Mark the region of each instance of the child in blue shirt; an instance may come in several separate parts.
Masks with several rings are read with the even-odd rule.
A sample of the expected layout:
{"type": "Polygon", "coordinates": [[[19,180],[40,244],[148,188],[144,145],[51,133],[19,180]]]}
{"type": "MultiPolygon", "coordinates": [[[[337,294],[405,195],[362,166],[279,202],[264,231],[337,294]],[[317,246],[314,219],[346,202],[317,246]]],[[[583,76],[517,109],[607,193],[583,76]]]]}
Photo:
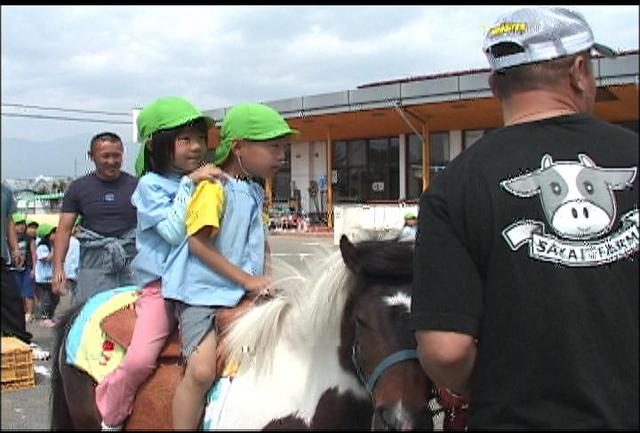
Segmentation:
{"type": "Polygon", "coordinates": [[[272,178],[283,163],[289,135],[295,132],[275,110],[260,104],[240,104],[227,112],[221,130],[221,143],[216,149],[216,163],[231,177],[226,183],[200,182],[189,204],[186,222],[188,237],[172,252],[163,281],[163,296],[176,301],[176,312],[180,325],[183,355],[187,360],[185,375],[175,391],[173,403],[173,429],[197,429],[202,413],[205,395],[215,380],[217,336],[213,325],[218,307],[235,307],[247,291],[261,292],[270,289],[271,280],[264,276],[266,240],[266,232],[262,217],[264,190],[254,178],[272,178]]]}
{"type": "Polygon", "coordinates": [[[39,313],[41,320],[40,324],[46,327],[51,327],[55,326],[54,317],[55,310],[59,302],[59,296],[52,291],[52,279],[53,269],[52,265],[53,255],[53,245],[55,238],[56,227],[49,224],[44,224],[39,227],[38,233],[40,237],[36,250],[35,278],[36,294],[39,305],[39,313]]]}
{"type": "Polygon", "coordinates": [[[172,247],[179,244],[185,237],[185,211],[189,198],[200,181],[225,177],[222,171],[211,164],[204,164],[209,126],[213,126],[213,119],[205,116],[186,99],[174,97],[163,97],[151,103],[140,112],[137,121],[138,132],[143,144],[137,165],[137,175],[149,171],[140,178],[131,200],[137,211],[136,246],[138,251],[132,263],[137,285],[143,288],[136,304],[137,319],[131,343],[123,362],[96,387],[97,406],[102,417],[102,430],[118,430],[131,411],[136,392],[141,383],[153,372],[157,358],[176,323],[170,302],[166,302],[162,296],[161,282],[167,258],[172,247]]]}

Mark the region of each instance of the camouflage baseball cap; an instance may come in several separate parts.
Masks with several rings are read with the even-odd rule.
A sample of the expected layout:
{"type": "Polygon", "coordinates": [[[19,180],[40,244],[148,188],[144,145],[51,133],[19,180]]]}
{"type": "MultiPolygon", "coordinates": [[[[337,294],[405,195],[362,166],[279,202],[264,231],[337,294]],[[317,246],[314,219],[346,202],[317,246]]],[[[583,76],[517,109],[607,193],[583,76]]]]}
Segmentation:
{"type": "Polygon", "coordinates": [[[488,31],[484,40],[483,49],[490,65],[493,70],[499,70],[526,64],[548,61],[557,58],[575,54],[588,50],[607,56],[614,56],[615,52],[610,48],[595,42],[592,30],[583,16],[578,12],[558,7],[538,7],[521,9],[502,15],[488,31]],[[514,48],[507,54],[498,56],[493,49],[500,44],[510,44],[514,48]]]}

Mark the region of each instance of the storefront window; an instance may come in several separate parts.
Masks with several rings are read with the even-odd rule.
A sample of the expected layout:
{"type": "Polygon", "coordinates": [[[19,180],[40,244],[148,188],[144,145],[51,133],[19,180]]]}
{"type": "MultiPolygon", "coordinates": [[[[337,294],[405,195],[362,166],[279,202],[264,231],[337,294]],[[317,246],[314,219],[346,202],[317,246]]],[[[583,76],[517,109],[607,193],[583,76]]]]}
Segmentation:
{"type": "Polygon", "coordinates": [[[336,201],[349,202],[363,202],[373,200],[396,200],[399,195],[399,183],[398,179],[399,167],[399,141],[396,137],[362,140],[338,141],[334,143],[333,171],[334,169],[334,193],[336,201]]]}
{"type": "Polygon", "coordinates": [[[470,147],[478,140],[484,135],[484,130],[466,130],[464,131],[463,140],[463,149],[466,149],[470,147]]]}
{"type": "Polygon", "coordinates": [[[274,177],[273,186],[274,202],[287,202],[291,196],[291,144],[287,144],[285,151],[285,161],[280,169],[274,177]]]}
{"type": "Polygon", "coordinates": [[[335,167],[342,167],[347,165],[347,143],[344,141],[335,141],[334,144],[334,148],[332,166],[335,167]]]}
{"type": "Polygon", "coordinates": [[[350,166],[362,166],[366,165],[367,141],[365,140],[356,140],[352,141],[349,141],[347,149],[348,151],[348,162],[350,166]]]}
{"type": "MultiPolygon", "coordinates": [[[[407,144],[408,148],[407,155],[407,181],[406,195],[407,199],[418,199],[423,191],[422,168],[422,143],[418,135],[410,133],[407,137],[407,144]]],[[[440,171],[444,170],[450,159],[450,152],[449,131],[443,132],[435,132],[430,135],[430,150],[431,154],[430,173],[431,181],[435,178],[440,171]]]]}

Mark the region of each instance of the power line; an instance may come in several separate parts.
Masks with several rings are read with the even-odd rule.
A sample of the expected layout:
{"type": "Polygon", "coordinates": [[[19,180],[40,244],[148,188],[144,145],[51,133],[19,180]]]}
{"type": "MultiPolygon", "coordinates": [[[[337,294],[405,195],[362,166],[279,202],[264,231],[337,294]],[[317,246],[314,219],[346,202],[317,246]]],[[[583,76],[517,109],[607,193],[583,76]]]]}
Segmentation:
{"type": "Polygon", "coordinates": [[[125,116],[123,115],[131,116],[131,113],[127,112],[98,111],[94,110],[76,109],[72,108],[52,107],[36,105],[32,105],[11,103],[2,103],[1,105],[3,106],[21,108],[30,108],[42,110],[56,111],[69,112],[84,113],[91,114],[98,114],[118,116],[125,116]]]}
{"type": "Polygon", "coordinates": [[[59,120],[76,121],[92,123],[122,124],[128,124],[130,125],[134,122],[130,121],[110,120],[106,119],[102,119],[80,118],[76,117],[56,116],[52,116],[32,114],[12,113],[1,113],[2,116],[17,117],[31,118],[42,119],[59,120]]]}

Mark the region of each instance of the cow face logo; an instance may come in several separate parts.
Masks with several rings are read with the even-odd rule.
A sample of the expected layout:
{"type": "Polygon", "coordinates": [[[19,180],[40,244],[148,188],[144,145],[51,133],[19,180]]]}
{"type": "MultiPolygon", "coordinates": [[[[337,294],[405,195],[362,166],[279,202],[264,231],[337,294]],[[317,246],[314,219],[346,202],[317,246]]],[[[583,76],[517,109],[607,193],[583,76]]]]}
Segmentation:
{"type": "Polygon", "coordinates": [[[577,240],[593,239],[609,232],[616,218],[616,201],[613,191],[631,187],[637,173],[637,168],[599,168],[586,154],[579,154],[579,162],[569,161],[554,162],[549,154],[545,154],[542,159],[540,168],[531,173],[501,182],[503,188],[516,196],[526,198],[540,195],[543,209],[546,219],[556,234],[566,239],[577,240]]]}

